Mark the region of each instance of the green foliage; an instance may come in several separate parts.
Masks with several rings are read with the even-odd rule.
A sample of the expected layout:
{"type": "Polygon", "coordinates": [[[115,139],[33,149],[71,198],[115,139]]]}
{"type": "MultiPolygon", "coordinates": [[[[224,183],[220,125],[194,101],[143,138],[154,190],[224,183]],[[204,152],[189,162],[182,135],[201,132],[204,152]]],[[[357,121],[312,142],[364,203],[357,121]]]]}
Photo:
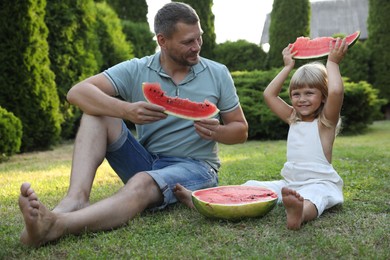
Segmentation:
{"type": "Polygon", "coordinates": [[[0,106],[0,162],[3,160],[1,159],[19,152],[21,144],[22,138],[22,123],[20,119],[15,116],[12,112],[9,112],[0,106]]]}
{"type": "Polygon", "coordinates": [[[378,98],[378,90],[374,88],[368,83],[364,81],[361,81],[357,83],[346,80],[344,82],[345,92],[343,105],[341,113],[343,119],[342,128],[343,128],[342,133],[352,134],[361,133],[376,119],[377,119],[380,111],[380,107],[386,103],[386,100],[378,98]]]}
{"type": "Polygon", "coordinates": [[[122,20],[123,31],[126,36],[126,39],[133,44],[134,56],[139,58],[153,54],[155,52],[157,45],[153,39],[154,35],[151,31],[148,23],[134,22],[127,20],[128,21],[122,20]]]}
{"type": "Polygon", "coordinates": [[[155,53],[157,45],[153,39],[154,35],[150,30],[149,24],[147,18],[148,8],[147,4],[145,0],[107,0],[107,3],[114,9],[118,16],[121,20],[124,34],[126,35],[126,40],[132,44],[133,52],[134,56],[139,58],[145,56],[155,53]]]}
{"type": "Polygon", "coordinates": [[[110,67],[118,63],[123,61],[134,57],[133,52],[132,45],[126,41],[126,37],[122,29],[122,25],[120,20],[114,10],[107,4],[105,2],[101,3],[96,3],[97,13],[97,33],[100,40],[99,47],[101,53],[103,57],[103,63],[100,69],[101,71],[110,67]]]}
{"type": "Polygon", "coordinates": [[[227,66],[230,71],[242,71],[261,70],[265,69],[266,61],[266,54],[263,50],[261,46],[249,42],[245,40],[239,40],[235,42],[228,41],[217,45],[215,51],[215,60],[227,66]]]}
{"type": "Polygon", "coordinates": [[[213,0],[175,0],[175,2],[183,2],[188,4],[195,9],[198,15],[200,20],[200,24],[203,31],[204,32],[202,36],[203,40],[203,43],[201,51],[202,56],[213,60],[215,56],[214,52],[216,47],[216,37],[214,25],[214,21],[215,17],[212,11],[213,0]]]}
{"type": "MultiPolygon", "coordinates": [[[[232,72],[232,76],[234,80],[243,110],[249,125],[249,139],[284,139],[287,137],[288,125],[283,122],[270,111],[263,98],[263,91],[278,73],[280,69],[273,69],[268,71],[251,71],[239,72],[241,71],[232,72]]],[[[288,83],[286,82],[281,95],[287,102],[288,99],[288,95],[287,91],[288,83]]]]}
{"type": "Polygon", "coordinates": [[[271,15],[271,21],[269,31],[269,41],[270,47],[268,55],[268,65],[270,68],[275,67],[279,67],[283,65],[283,61],[281,57],[282,50],[290,43],[292,43],[300,36],[310,36],[310,5],[309,0],[274,0],[271,15]]]}
{"type": "MultiPolygon", "coordinates": [[[[237,71],[232,73],[243,110],[249,125],[249,139],[286,139],[289,126],[273,114],[266,104],[263,98],[263,91],[278,73],[281,69],[273,69],[268,71],[257,71],[243,72],[237,71]]],[[[380,110],[380,106],[384,104],[384,100],[378,98],[378,91],[366,82],[362,81],[358,83],[351,82],[345,79],[345,91],[343,107],[341,113],[343,120],[343,124],[342,134],[354,134],[363,132],[378,116],[380,110]]],[[[288,85],[294,70],[284,84],[280,97],[289,104],[288,85]]]]}
{"type": "MultiPolygon", "coordinates": [[[[368,49],[370,50],[371,64],[370,76],[371,76],[370,82],[372,83],[374,87],[380,90],[380,96],[387,99],[390,103],[390,76],[389,72],[390,66],[390,51],[388,46],[390,41],[390,21],[389,17],[390,9],[390,1],[376,0],[369,0],[369,9],[368,26],[369,36],[367,42],[368,49]]],[[[388,113],[390,117],[390,104],[387,104],[388,113]]]]}
{"type": "Polygon", "coordinates": [[[0,46],[0,105],[22,120],[23,128],[23,133],[21,150],[25,151],[41,149],[46,149],[58,141],[60,134],[60,126],[62,119],[59,109],[59,100],[54,79],[55,75],[50,69],[49,53],[47,40],[48,30],[44,22],[46,1],[41,1],[1,1],[0,6],[0,33],[1,37],[0,46]]]}
{"type": "Polygon", "coordinates": [[[70,106],[66,99],[66,95],[69,89],[76,83],[98,72],[102,63],[102,57],[99,48],[99,40],[96,33],[96,18],[97,12],[93,0],[52,0],[47,3],[45,21],[49,30],[48,40],[50,49],[50,53],[51,69],[56,75],[55,79],[60,100],[60,109],[65,121],[61,124],[62,132],[62,137],[66,139],[74,137],[76,129],[76,123],[80,116],[80,110],[74,106],[70,106]]]}
{"type": "Polygon", "coordinates": [[[107,0],[106,2],[114,9],[118,16],[121,20],[129,20],[136,23],[148,23],[147,19],[148,7],[146,0],[107,0]]]}
{"type": "Polygon", "coordinates": [[[368,81],[369,75],[369,52],[365,44],[358,41],[349,49],[346,56],[343,60],[340,65],[340,69],[341,75],[349,78],[353,82],[368,81]]]}

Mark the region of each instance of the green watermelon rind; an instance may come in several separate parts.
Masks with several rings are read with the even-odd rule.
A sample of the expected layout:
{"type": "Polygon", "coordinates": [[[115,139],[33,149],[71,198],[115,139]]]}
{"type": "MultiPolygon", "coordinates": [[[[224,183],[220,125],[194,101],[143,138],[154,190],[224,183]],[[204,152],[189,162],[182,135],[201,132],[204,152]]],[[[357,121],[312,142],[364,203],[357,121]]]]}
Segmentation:
{"type": "Polygon", "coordinates": [[[186,116],[182,114],[177,113],[167,110],[164,111],[164,113],[175,116],[181,118],[189,120],[196,121],[204,119],[211,118],[218,114],[219,113],[219,109],[218,109],[214,111],[216,112],[211,113],[206,116],[202,116],[196,117],[186,116]]]}
{"type": "MultiPolygon", "coordinates": [[[[245,218],[250,218],[263,217],[268,213],[274,208],[276,204],[278,199],[277,197],[266,200],[239,204],[230,204],[210,203],[206,201],[199,200],[196,196],[196,190],[192,194],[192,201],[194,205],[198,212],[206,217],[214,219],[239,220],[245,218]]],[[[261,188],[267,189],[276,194],[275,192],[268,188],[262,187],[261,188]]],[[[225,186],[218,186],[220,187],[208,188],[213,189],[224,187],[225,186]]],[[[232,185],[228,187],[233,187],[236,185],[232,185]]]]}
{"type": "MultiPolygon", "coordinates": [[[[203,102],[194,102],[189,100],[178,98],[176,98],[182,100],[185,102],[191,102],[193,103],[206,105],[207,104],[211,105],[214,107],[214,111],[211,113],[206,114],[208,115],[196,116],[192,116],[186,115],[182,113],[178,113],[171,111],[168,109],[165,110],[164,113],[175,116],[181,118],[196,121],[204,119],[211,118],[218,114],[220,110],[212,103],[206,100],[203,102]]],[[[164,104],[160,103],[153,102],[153,101],[149,99],[145,91],[146,85],[150,84],[154,85],[156,84],[160,85],[158,83],[154,83],[144,82],[142,85],[142,90],[145,98],[147,102],[154,104],[161,105],[159,106],[164,106],[164,104]]],[[[159,87],[161,91],[165,94],[165,92],[159,87]]]]}
{"type": "MultiPolygon", "coordinates": [[[[294,55],[294,57],[293,58],[297,60],[309,60],[321,58],[324,58],[328,56],[330,52],[328,51],[326,52],[320,53],[316,55],[305,56],[301,56],[298,54],[294,55]]],[[[350,48],[356,43],[360,36],[360,31],[356,31],[356,32],[350,35],[346,36],[347,38],[350,37],[352,37],[349,43],[348,44],[348,48],[350,48]],[[352,36],[354,36],[353,38],[352,36]]],[[[324,38],[326,38],[325,36],[324,38]]]]}

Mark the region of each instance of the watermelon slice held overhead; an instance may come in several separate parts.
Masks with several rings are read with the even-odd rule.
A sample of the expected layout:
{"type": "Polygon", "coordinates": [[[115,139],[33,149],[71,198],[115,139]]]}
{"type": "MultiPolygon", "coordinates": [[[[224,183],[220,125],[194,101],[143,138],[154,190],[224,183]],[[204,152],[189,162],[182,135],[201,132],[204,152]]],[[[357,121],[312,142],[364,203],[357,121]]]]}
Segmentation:
{"type": "MultiPolygon", "coordinates": [[[[293,46],[292,52],[298,51],[293,58],[296,59],[310,59],[326,57],[329,53],[329,45],[330,41],[336,41],[336,38],[330,37],[320,37],[313,39],[306,37],[298,37],[293,44],[294,48],[293,46]]],[[[355,42],[359,39],[360,35],[360,31],[358,31],[346,37],[346,43],[348,44],[349,48],[353,46],[355,42]]]]}
{"type": "Polygon", "coordinates": [[[219,109],[212,103],[207,100],[203,102],[193,102],[188,99],[184,99],[177,97],[173,97],[167,96],[165,92],[161,88],[160,83],[153,83],[145,82],[142,86],[144,95],[147,101],[154,104],[162,106],[166,109],[165,113],[189,120],[199,120],[212,117],[218,113],[219,109]]]}
{"type": "Polygon", "coordinates": [[[260,187],[236,185],[231,185],[227,186],[222,186],[200,190],[194,191],[192,194],[192,200],[195,207],[201,214],[207,217],[231,220],[235,220],[247,217],[258,217],[266,215],[270,211],[271,211],[276,204],[278,196],[274,191],[264,187],[260,187]]]}

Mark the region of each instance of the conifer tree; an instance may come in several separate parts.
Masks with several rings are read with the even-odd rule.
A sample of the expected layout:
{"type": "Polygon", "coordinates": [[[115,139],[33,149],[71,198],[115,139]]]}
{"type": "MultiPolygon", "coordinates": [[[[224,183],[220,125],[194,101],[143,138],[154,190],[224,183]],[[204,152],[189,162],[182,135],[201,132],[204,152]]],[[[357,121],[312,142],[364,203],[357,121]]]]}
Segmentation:
{"type": "Polygon", "coordinates": [[[47,3],[45,21],[49,30],[49,35],[48,37],[51,68],[55,75],[55,79],[60,102],[61,112],[64,118],[62,125],[62,137],[66,139],[73,138],[77,129],[77,122],[81,114],[79,109],[74,106],[70,106],[66,99],[66,95],[69,89],[76,83],[98,72],[102,64],[102,56],[99,50],[99,39],[96,32],[97,23],[96,18],[97,14],[94,2],[93,0],[51,0],[47,3]]]}
{"type": "Polygon", "coordinates": [[[123,31],[122,24],[115,11],[106,3],[102,2],[96,4],[97,10],[97,20],[98,24],[97,29],[97,33],[99,37],[99,49],[103,56],[103,63],[100,69],[102,71],[116,64],[134,57],[132,45],[126,41],[126,36],[123,31]]]}
{"type": "Polygon", "coordinates": [[[0,105],[22,120],[23,132],[21,151],[28,151],[48,148],[59,139],[60,133],[61,115],[59,111],[59,102],[54,79],[54,74],[50,69],[49,53],[47,40],[48,30],[44,22],[46,0],[33,0],[29,1],[18,0],[14,1],[0,1],[0,8],[0,105]]]}
{"type": "Polygon", "coordinates": [[[380,97],[387,99],[388,103],[384,107],[386,119],[390,119],[390,76],[389,72],[390,68],[390,52],[389,48],[390,34],[390,21],[389,17],[390,11],[390,1],[374,0],[370,0],[369,3],[368,32],[367,46],[371,53],[371,74],[370,72],[371,77],[370,81],[374,87],[380,90],[380,97]]]}
{"type": "Polygon", "coordinates": [[[118,16],[122,22],[123,32],[125,33],[127,41],[131,42],[133,46],[133,52],[135,57],[141,57],[152,54],[155,52],[157,45],[153,38],[155,34],[151,30],[147,19],[148,7],[146,0],[107,0],[107,2],[116,12],[118,16]]]}
{"type": "Polygon", "coordinates": [[[282,55],[282,51],[289,43],[293,43],[299,36],[310,36],[310,5],[309,0],[274,0],[271,15],[271,19],[269,31],[269,41],[270,47],[268,55],[268,65],[270,68],[275,67],[279,67],[283,65],[282,55]]]}

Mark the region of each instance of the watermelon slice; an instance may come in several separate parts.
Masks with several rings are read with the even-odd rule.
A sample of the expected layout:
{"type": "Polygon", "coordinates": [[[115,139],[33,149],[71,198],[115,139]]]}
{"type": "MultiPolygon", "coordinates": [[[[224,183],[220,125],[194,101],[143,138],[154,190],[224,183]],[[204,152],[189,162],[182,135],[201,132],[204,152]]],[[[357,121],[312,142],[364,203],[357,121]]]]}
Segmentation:
{"type": "MultiPolygon", "coordinates": [[[[292,52],[297,51],[296,55],[292,58],[297,59],[309,59],[320,58],[328,56],[329,52],[329,45],[330,41],[336,41],[336,39],[332,37],[320,37],[313,39],[308,38],[310,37],[298,37],[293,44],[294,48],[293,46],[292,52]]],[[[346,37],[346,43],[348,44],[349,48],[353,46],[355,42],[359,39],[360,35],[360,31],[356,31],[356,32],[346,37]]]]}
{"type": "Polygon", "coordinates": [[[143,93],[147,101],[153,104],[162,106],[166,109],[165,113],[189,120],[194,120],[194,121],[212,117],[218,113],[219,109],[212,103],[207,100],[203,102],[194,102],[188,99],[184,99],[177,97],[173,97],[167,96],[165,92],[161,88],[160,83],[152,83],[146,82],[142,84],[143,93]]]}
{"type": "Polygon", "coordinates": [[[192,200],[195,207],[201,214],[207,217],[231,220],[235,220],[247,217],[258,217],[266,215],[270,211],[271,211],[276,204],[278,197],[276,193],[268,188],[262,187],[235,185],[229,185],[227,186],[222,186],[195,191],[192,194],[192,200]]]}

